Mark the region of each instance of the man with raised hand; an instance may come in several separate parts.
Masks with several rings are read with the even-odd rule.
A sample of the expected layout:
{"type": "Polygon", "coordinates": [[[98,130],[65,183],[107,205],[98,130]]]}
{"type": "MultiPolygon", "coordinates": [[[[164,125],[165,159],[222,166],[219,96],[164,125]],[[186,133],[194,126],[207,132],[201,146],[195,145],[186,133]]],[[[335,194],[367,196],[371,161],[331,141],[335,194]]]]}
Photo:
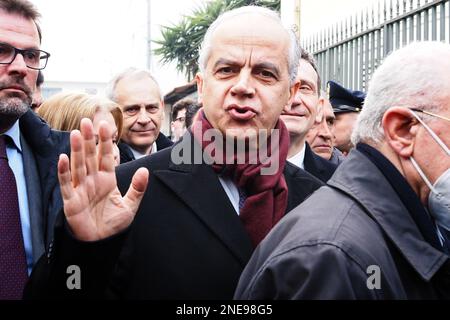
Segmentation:
{"type": "Polygon", "coordinates": [[[286,162],[289,142],[287,129],[279,118],[283,107],[293,99],[297,90],[296,74],[300,58],[294,35],[285,29],[276,13],[259,7],[244,7],[224,13],[208,29],[203,42],[199,60],[200,72],[197,76],[199,99],[203,106],[192,127],[174,147],[120,166],[114,176],[109,129],[103,124],[100,133],[100,156],[96,157],[91,123],[83,121],[80,132],[71,133],[72,151],[70,166],[67,156],[62,156],[59,165],[59,173],[64,199],[64,212],[55,231],[53,250],[42,260],[29,284],[26,297],[88,298],[97,297],[155,299],[231,299],[240,275],[254,249],[277,222],[323,184],[304,171],[286,162]]]}

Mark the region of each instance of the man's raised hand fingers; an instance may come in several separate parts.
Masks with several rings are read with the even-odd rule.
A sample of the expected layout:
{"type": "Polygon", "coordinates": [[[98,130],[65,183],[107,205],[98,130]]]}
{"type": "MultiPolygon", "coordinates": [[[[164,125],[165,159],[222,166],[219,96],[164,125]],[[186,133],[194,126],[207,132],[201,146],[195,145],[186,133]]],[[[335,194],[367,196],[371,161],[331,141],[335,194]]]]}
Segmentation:
{"type": "Polygon", "coordinates": [[[100,123],[98,136],[99,142],[99,149],[98,156],[99,166],[99,170],[103,171],[112,172],[114,171],[115,165],[113,150],[112,134],[112,130],[109,124],[105,121],[101,121],[100,123]]]}
{"type": "Polygon", "coordinates": [[[59,180],[62,197],[64,201],[68,201],[71,197],[73,194],[74,190],[72,184],[71,177],[71,173],[69,167],[70,167],[69,163],[69,159],[67,155],[65,154],[61,154],[59,158],[58,167],[58,178],[59,180]]]}
{"type": "Polygon", "coordinates": [[[136,213],[137,210],[143,197],[148,184],[149,176],[149,171],[145,168],[139,168],[133,176],[131,184],[124,198],[125,203],[132,209],[133,213],[136,213]]]}
{"type": "Polygon", "coordinates": [[[70,133],[71,153],[71,159],[70,163],[72,178],[72,182],[74,187],[78,186],[79,184],[83,182],[86,176],[86,168],[84,152],[83,147],[83,139],[79,130],[75,130],[70,133]]]}
{"type": "Polygon", "coordinates": [[[93,125],[90,119],[84,118],[81,120],[80,127],[81,133],[83,137],[84,148],[87,174],[95,174],[98,170],[97,156],[96,145],[96,140],[94,134],[93,125]]]}

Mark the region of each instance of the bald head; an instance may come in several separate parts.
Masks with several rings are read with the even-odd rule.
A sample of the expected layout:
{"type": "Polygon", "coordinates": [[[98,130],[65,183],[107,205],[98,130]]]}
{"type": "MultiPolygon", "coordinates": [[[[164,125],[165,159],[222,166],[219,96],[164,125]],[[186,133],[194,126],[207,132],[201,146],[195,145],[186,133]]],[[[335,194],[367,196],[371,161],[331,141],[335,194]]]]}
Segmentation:
{"type": "MultiPolygon", "coordinates": [[[[203,40],[199,54],[199,67],[201,72],[205,71],[210,54],[215,38],[222,33],[229,34],[238,34],[243,43],[248,38],[254,39],[256,33],[263,31],[266,36],[261,41],[268,42],[272,40],[267,37],[276,30],[280,31],[277,36],[285,37],[287,48],[286,53],[289,75],[291,83],[294,83],[297,75],[298,64],[300,59],[300,51],[294,33],[284,27],[279,16],[276,12],[265,8],[254,6],[246,6],[226,12],[217,18],[208,29],[203,40]],[[243,18],[244,14],[247,17],[243,18]]],[[[230,40],[236,41],[238,39],[234,38],[230,40]]]]}

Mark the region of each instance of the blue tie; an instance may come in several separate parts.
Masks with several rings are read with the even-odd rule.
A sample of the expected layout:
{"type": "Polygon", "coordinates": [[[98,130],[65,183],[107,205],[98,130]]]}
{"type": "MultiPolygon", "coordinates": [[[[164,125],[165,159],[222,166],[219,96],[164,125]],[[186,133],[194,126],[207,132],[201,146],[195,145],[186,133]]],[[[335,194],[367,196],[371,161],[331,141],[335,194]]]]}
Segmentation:
{"type": "Polygon", "coordinates": [[[3,135],[0,136],[0,300],[14,300],[21,299],[24,287],[28,277],[26,258],[22,233],[18,200],[17,188],[14,175],[8,163],[6,151],[6,137],[3,135]]]}

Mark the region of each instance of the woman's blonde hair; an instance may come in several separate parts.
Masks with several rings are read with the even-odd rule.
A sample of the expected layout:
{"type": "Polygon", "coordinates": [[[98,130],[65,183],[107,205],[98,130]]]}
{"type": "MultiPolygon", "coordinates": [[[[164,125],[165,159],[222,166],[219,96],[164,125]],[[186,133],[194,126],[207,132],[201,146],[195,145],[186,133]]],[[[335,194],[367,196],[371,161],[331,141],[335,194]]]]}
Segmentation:
{"type": "Polygon", "coordinates": [[[108,99],[83,93],[69,92],[62,92],[51,97],[42,103],[42,104],[38,111],[38,115],[41,117],[54,129],[62,131],[71,131],[80,128],[81,119],[86,118],[93,120],[96,113],[100,111],[109,111],[112,115],[118,130],[117,135],[119,140],[122,134],[123,118],[122,112],[118,104],[108,99]]]}

